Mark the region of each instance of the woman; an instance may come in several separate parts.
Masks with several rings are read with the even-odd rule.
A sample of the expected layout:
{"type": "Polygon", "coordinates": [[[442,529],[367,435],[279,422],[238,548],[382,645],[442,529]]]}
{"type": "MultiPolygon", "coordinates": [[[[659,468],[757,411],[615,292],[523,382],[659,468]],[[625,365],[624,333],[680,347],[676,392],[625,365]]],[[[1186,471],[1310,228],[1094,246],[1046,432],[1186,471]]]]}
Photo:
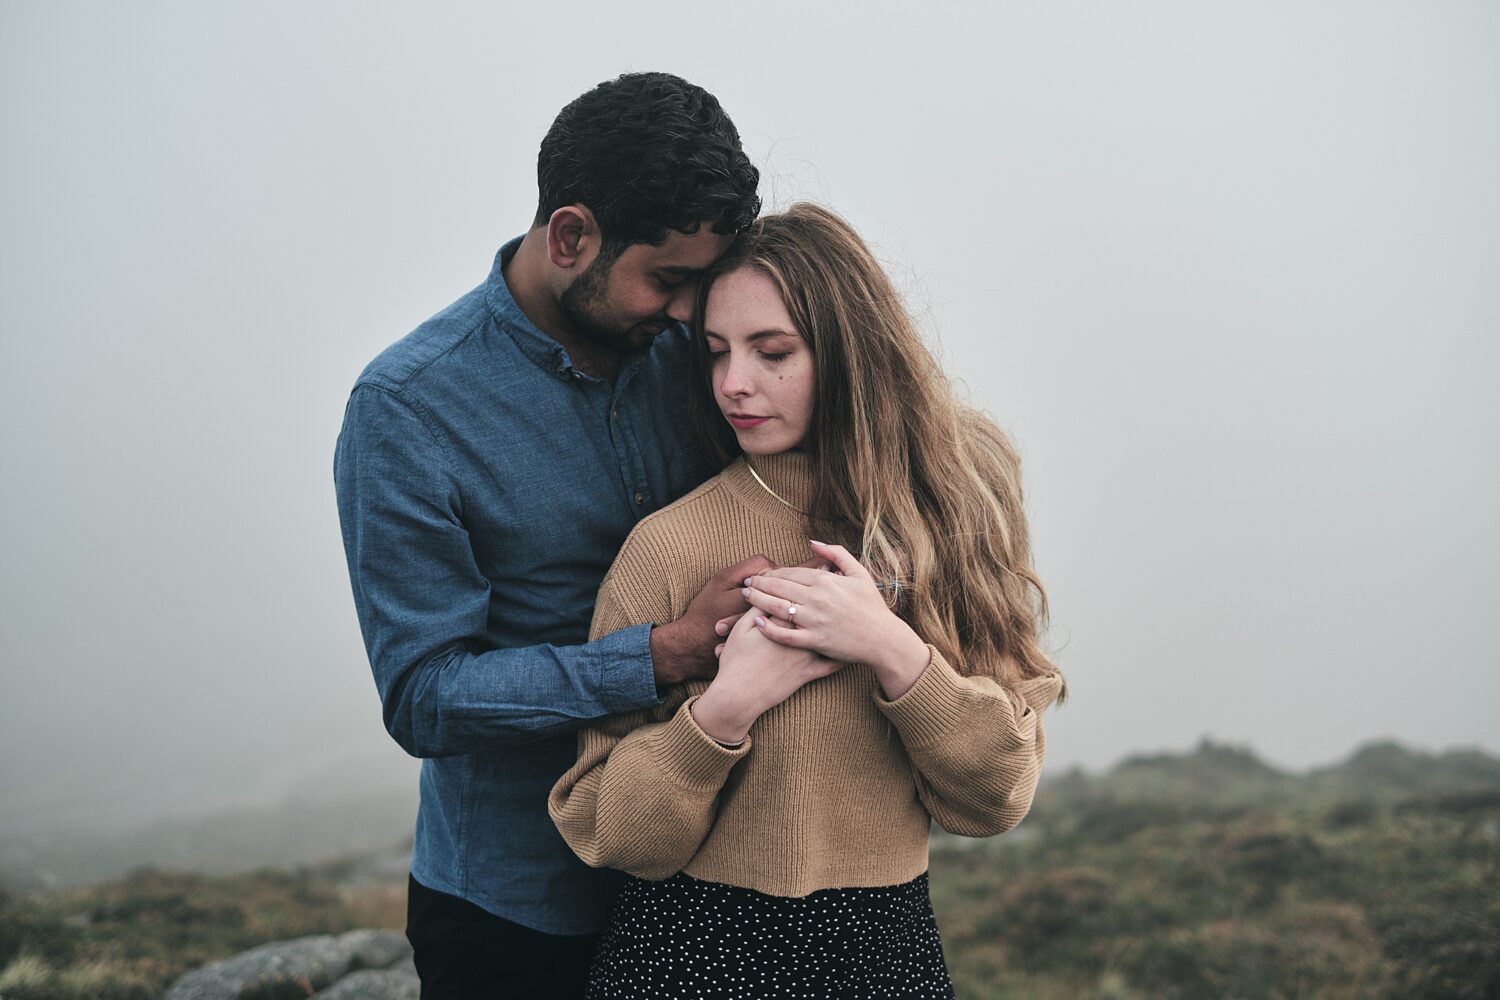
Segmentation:
{"type": "Polygon", "coordinates": [[[955,833],[986,837],[1012,828],[1028,811],[1045,749],[1039,713],[1062,693],[1062,680],[1038,644],[1046,597],[1031,569],[1015,452],[992,422],[958,403],[878,264],[846,222],[824,208],[800,205],[760,220],[702,280],[699,296],[703,396],[696,401],[701,428],[727,466],[718,477],[636,526],[602,586],[592,629],[597,636],[638,623],[673,621],[716,570],[759,551],[785,567],[745,581],[751,608],[728,632],[716,678],[674,687],[659,708],[612,718],[581,734],[579,760],[552,790],[549,810],[563,836],[585,862],[631,872],[591,971],[590,997],[952,996],[925,882],[930,820],[955,833]]]}

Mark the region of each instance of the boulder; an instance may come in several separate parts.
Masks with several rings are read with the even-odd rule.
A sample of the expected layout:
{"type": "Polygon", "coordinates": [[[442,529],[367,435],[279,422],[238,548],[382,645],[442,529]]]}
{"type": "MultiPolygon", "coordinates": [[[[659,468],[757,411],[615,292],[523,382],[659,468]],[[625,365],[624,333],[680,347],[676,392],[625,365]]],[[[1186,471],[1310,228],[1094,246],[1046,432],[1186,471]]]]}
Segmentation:
{"type": "Polygon", "coordinates": [[[339,935],[318,935],[264,945],[185,974],[165,993],[165,1000],[247,1000],[260,997],[309,996],[333,986],[351,973],[363,970],[389,970],[411,956],[410,945],[402,934],[388,931],[358,930],[339,935]]]}
{"type": "Polygon", "coordinates": [[[371,969],[353,972],[344,977],[332,986],[315,994],[313,1000],[420,1000],[420,982],[414,969],[409,972],[403,969],[371,969]]]}

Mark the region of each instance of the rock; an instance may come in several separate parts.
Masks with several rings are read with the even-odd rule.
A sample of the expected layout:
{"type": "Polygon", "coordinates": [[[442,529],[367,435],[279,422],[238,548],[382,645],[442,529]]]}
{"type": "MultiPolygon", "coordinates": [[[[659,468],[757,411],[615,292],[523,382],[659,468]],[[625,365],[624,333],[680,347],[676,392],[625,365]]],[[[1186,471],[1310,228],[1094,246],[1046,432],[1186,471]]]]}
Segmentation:
{"type": "Polygon", "coordinates": [[[273,988],[284,983],[290,996],[301,990],[305,996],[328,988],[355,971],[373,969],[386,970],[410,956],[411,947],[400,932],[356,930],[338,936],[322,935],[268,944],[185,974],[165,993],[165,1000],[239,1000],[247,990],[269,996],[281,994],[273,988]]]}
{"type": "Polygon", "coordinates": [[[370,930],[357,930],[343,934],[338,939],[351,953],[351,970],[372,969],[386,970],[412,955],[412,947],[404,935],[398,932],[370,930]]]}
{"type": "Polygon", "coordinates": [[[359,970],[342,978],[334,985],[314,995],[314,1000],[420,1000],[420,982],[413,969],[410,973],[400,969],[359,970]]]}

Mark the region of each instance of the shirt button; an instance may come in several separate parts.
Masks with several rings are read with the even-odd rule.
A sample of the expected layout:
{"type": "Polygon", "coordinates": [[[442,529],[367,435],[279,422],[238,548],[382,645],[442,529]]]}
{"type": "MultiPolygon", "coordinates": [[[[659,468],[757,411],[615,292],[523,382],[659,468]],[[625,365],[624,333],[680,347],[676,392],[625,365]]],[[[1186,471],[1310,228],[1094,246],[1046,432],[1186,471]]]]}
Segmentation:
{"type": "Polygon", "coordinates": [[[643,504],[645,496],[643,491],[637,491],[634,496],[634,502],[638,505],[643,504]]]}
{"type": "Polygon", "coordinates": [[[617,409],[611,411],[611,416],[610,414],[612,420],[618,419],[619,414],[617,409]]]}

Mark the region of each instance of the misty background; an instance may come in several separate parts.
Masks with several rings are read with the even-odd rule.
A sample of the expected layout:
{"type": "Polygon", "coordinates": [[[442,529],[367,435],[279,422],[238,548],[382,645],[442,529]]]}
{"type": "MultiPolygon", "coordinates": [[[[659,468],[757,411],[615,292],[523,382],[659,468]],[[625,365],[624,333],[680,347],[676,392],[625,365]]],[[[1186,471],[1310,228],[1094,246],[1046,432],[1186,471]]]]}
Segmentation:
{"type": "Polygon", "coordinates": [[[350,596],[333,496],[331,454],[352,380],[375,353],[485,278],[497,247],[530,224],[537,144],[559,108],[595,83],[631,69],[676,71],[718,95],[762,171],[768,210],[808,197],[846,214],[888,264],[954,374],[1018,441],[1024,456],[1037,566],[1053,602],[1050,641],[1073,695],[1048,721],[1048,771],[1105,766],[1132,752],[1189,748],[1206,734],[1293,769],[1331,763],[1362,742],[1387,736],[1421,749],[1500,748],[1500,581],[1500,416],[1492,386],[1500,365],[1500,5],[1488,2],[846,4],[680,5],[0,2],[0,841],[133,827],[279,803],[415,795],[415,764],[385,735],[350,596]]]}

